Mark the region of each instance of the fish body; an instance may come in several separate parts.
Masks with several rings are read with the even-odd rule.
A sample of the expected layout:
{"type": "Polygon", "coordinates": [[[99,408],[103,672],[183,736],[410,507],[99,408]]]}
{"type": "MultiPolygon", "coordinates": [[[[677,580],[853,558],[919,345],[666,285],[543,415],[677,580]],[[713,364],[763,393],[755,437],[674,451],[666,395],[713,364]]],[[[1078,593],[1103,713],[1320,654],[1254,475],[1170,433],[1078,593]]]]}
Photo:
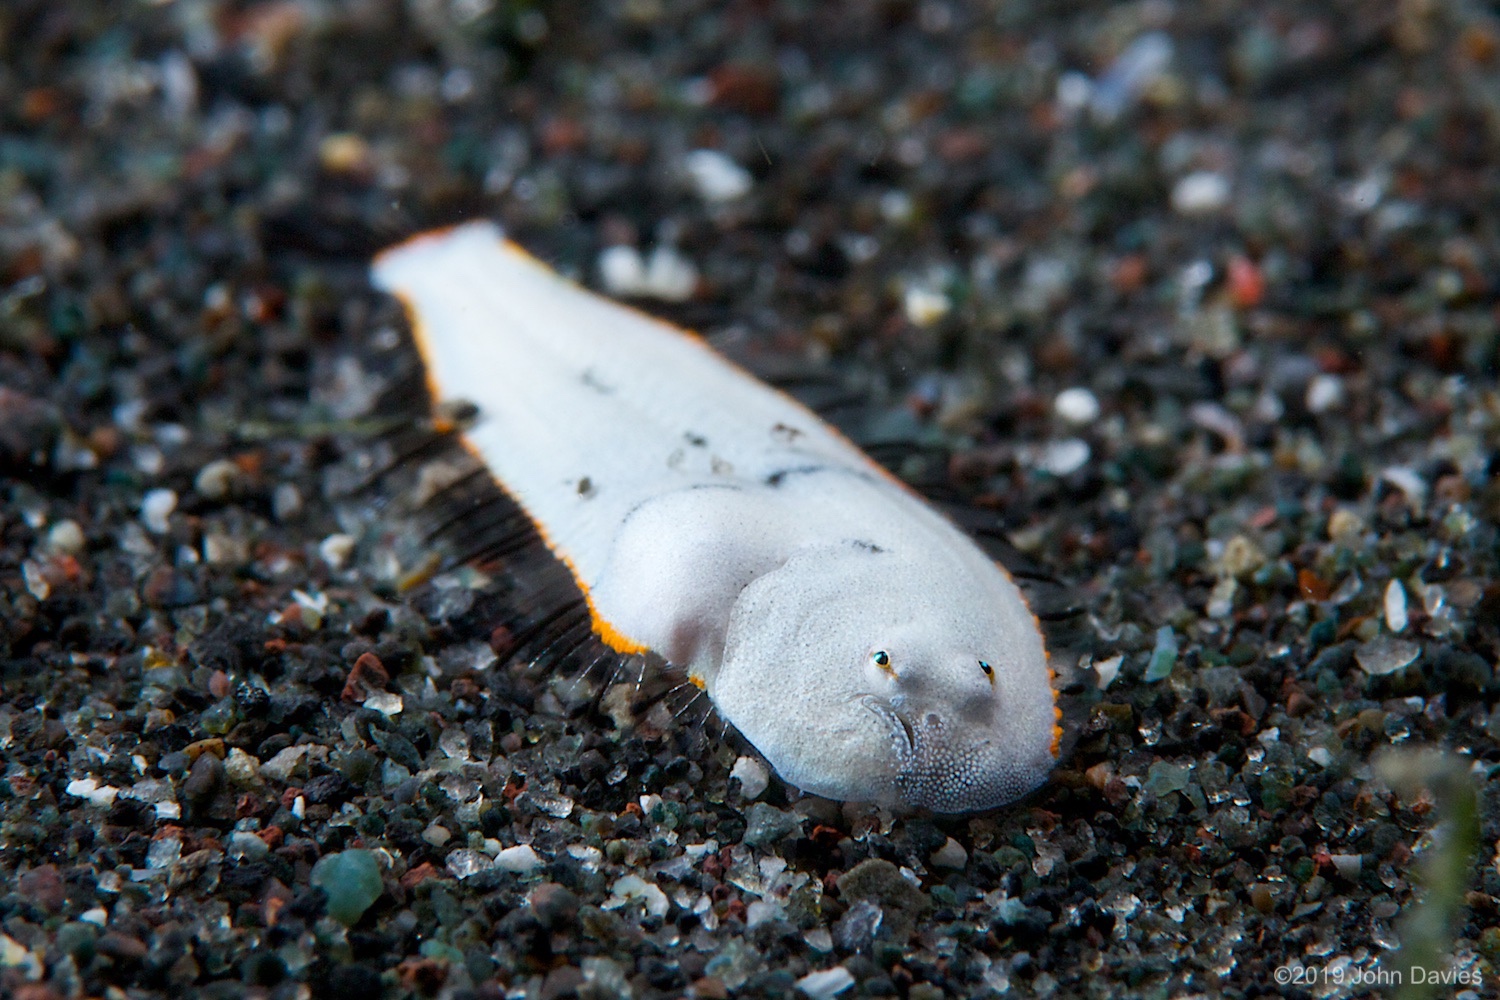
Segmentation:
{"type": "Polygon", "coordinates": [[[503,239],[495,226],[481,222],[419,236],[376,257],[373,284],[404,302],[435,401],[467,401],[480,411],[464,442],[527,515],[583,592],[598,636],[619,653],[653,652],[682,669],[787,782],[820,796],[967,812],[1003,804],[1040,785],[1056,760],[1058,712],[1041,631],[1013,581],[971,539],[809,410],[725,360],[692,334],[580,288],[503,239]]]}

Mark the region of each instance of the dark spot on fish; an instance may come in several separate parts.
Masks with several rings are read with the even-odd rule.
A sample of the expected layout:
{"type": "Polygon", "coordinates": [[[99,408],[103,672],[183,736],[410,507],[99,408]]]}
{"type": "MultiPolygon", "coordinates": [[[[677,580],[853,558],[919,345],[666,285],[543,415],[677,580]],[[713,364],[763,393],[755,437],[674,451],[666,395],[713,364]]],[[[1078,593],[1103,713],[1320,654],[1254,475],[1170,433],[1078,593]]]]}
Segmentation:
{"type": "Polygon", "coordinates": [[[584,385],[603,395],[611,395],[615,392],[615,388],[601,380],[592,369],[586,369],[582,372],[581,380],[584,385]]]}
{"type": "Polygon", "coordinates": [[[778,470],[768,475],[764,481],[768,486],[779,487],[788,478],[793,476],[813,474],[825,471],[829,468],[824,465],[808,465],[778,470]]]}

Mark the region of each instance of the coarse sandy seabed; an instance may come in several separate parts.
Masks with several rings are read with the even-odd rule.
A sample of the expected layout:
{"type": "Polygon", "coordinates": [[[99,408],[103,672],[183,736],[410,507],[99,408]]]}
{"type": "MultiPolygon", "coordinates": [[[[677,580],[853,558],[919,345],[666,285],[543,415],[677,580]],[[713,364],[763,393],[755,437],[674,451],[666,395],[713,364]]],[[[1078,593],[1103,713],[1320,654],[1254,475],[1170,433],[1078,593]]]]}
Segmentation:
{"type": "Polygon", "coordinates": [[[1496,548],[1500,206],[1500,23],[1478,2],[921,3],[565,3],[339,0],[8,1],[0,11],[0,994],[29,999],[78,996],[825,997],[1341,996],[1389,969],[1449,795],[1402,787],[1383,753],[1439,746],[1480,795],[1478,853],[1462,863],[1449,995],[1489,995],[1500,982],[1496,548]],[[1087,611],[1055,626],[1055,651],[1083,730],[1052,784],[1016,806],[969,818],[902,817],[797,796],[704,726],[623,694],[592,704],[561,679],[494,662],[493,583],[465,569],[395,593],[413,547],[324,489],[406,348],[396,310],[364,282],[369,253],[418,227],[489,216],[557,268],[697,329],[738,358],[787,358],[847,380],[874,409],[879,433],[952,449],[951,459],[901,466],[1003,519],[1017,548],[1059,578],[1087,611]]]}

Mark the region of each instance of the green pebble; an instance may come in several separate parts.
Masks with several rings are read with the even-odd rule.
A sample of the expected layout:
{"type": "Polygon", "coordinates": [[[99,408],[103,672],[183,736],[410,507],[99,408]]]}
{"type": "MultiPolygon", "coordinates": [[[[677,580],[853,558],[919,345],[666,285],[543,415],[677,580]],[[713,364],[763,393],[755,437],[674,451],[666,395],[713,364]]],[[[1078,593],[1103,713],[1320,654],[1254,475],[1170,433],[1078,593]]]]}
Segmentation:
{"type": "Polygon", "coordinates": [[[1255,571],[1252,577],[1252,582],[1256,585],[1261,587],[1289,585],[1295,581],[1295,575],[1289,563],[1285,559],[1268,562],[1255,571]]]}
{"type": "Polygon", "coordinates": [[[232,698],[225,698],[203,712],[200,718],[200,724],[205,732],[214,735],[223,735],[228,733],[238,721],[236,707],[232,698]]]}
{"type": "Polygon", "coordinates": [[[419,949],[420,954],[424,957],[452,965],[462,964],[464,957],[462,953],[448,944],[435,940],[429,940],[422,943],[419,949]]]}
{"type": "Polygon", "coordinates": [[[1337,624],[1335,619],[1330,617],[1316,623],[1308,632],[1308,643],[1311,648],[1316,648],[1328,645],[1337,637],[1337,624]]]}
{"type": "Polygon", "coordinates": [[[1291,780],[1285,775],[1273,772],[1268,772],[1262,777],[1261,788],[1261,805],[1269,812],[1277,812],[1283,810],[1290,804],[1292,784],[1291,780]]]}
{"type": "Polygon", "coordinates": [[[879,967],[889,969],[903,960],[905,951],[903,947],[891,941],[877,941],[873,947],[873,952],[872,956],[879,967]]]}
{"type": "Polygon", "coordinates": [[[802,818],[764,803],[755,803],[747,809],[745,815],[747,826],[742,840],[747,846],[765,848],[774,844],[800,829],[802,818]]]}
{"type": "Polygon", "coordinates": [[[1175,765],[1163,761],[1159,761],[1150,765],[1144,787],[1154,795],[1161,797],[1174,792],[1180,792],[1186,789],[1191,775],[1191,768],[1175,765]]]}
{"type": "Polygon", "coordinates": [[[1165,679],[1171,674],[1177,660],[1178,644],[1174,629],[1169,625],[1164,625],[1156,632],[1156,643],[1143,678],[1147,682],[1155,682],[1165,679]]]}
{"type": "Polygon", "coordinates": [[[83,922],[70,922],[65,924],[57,931],[56,942],[58,949],[72,956],[80,966],[85,966],[94,958],[98,928],[92,924],[83,922]]]}
{"type": "Polygon", "coordinates": [[[1500,961],[1500,928],[1492,927],[1487,929],[1480,935],[1479,951],[1492,962],[1500,961]]]}
{"type": "Polygon", "coordinates": [[[1229,651],[1228,655],[1231,663],[1237,666],[1242,666],[1254,662],[1259,656],[1259,649],[1252,644],[1244,642],[1237,642],[1229,651]]]}
{"type": "Polygon", "coordinates": [[[380,763],[374,754],[362,749],[355,749],[344,755],[338,762],[339,769],[348,780],[357,785],[364,785],[376,772],[380,763]]]}
{"type": "Polygon", "coordinates": [[[1278,519],[1290,521],[1300,517],[1304,512],[1304,507],[1300,501],[1289,499],[1285,499],[1276,502],[1275,509],[1278,519]]]}
{"type": "Polygon", "coordinates": [[[312,884],[321,887],[327,895],[327,914],[346,926],[353,926],[384,891],[378,863],[374,854],[369,850],[353,849],[325,856],[314,865],[311,875],[312,884]]]}

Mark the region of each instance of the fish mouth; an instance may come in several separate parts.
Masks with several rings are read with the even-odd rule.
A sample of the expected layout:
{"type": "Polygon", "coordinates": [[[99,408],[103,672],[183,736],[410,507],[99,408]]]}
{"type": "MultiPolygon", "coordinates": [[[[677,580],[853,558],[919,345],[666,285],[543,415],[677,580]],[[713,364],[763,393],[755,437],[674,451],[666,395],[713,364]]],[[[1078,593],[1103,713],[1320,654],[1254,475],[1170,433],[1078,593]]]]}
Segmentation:
{"type": "Polygon", "coordinates": [[[860,699],[861,705],[877,717],[886,729],[890,744],[899,766],[905,768],[918,754],[918,734],[916,729],[908,718],[884,700],[867,694],[860,699]]]}
{"type": "Polygon", "coordinates": [[[996,736],[961,735],[937,713],[930,711],[914,717],[875,697],[867,696],[861,701],[885,726],[894,759],[893,797],[898,804],[949,814],[973,812],[994,808],[1019,798],[1042,783],[1046,772],[1032,773],[1008,753],[996,736]]]}

